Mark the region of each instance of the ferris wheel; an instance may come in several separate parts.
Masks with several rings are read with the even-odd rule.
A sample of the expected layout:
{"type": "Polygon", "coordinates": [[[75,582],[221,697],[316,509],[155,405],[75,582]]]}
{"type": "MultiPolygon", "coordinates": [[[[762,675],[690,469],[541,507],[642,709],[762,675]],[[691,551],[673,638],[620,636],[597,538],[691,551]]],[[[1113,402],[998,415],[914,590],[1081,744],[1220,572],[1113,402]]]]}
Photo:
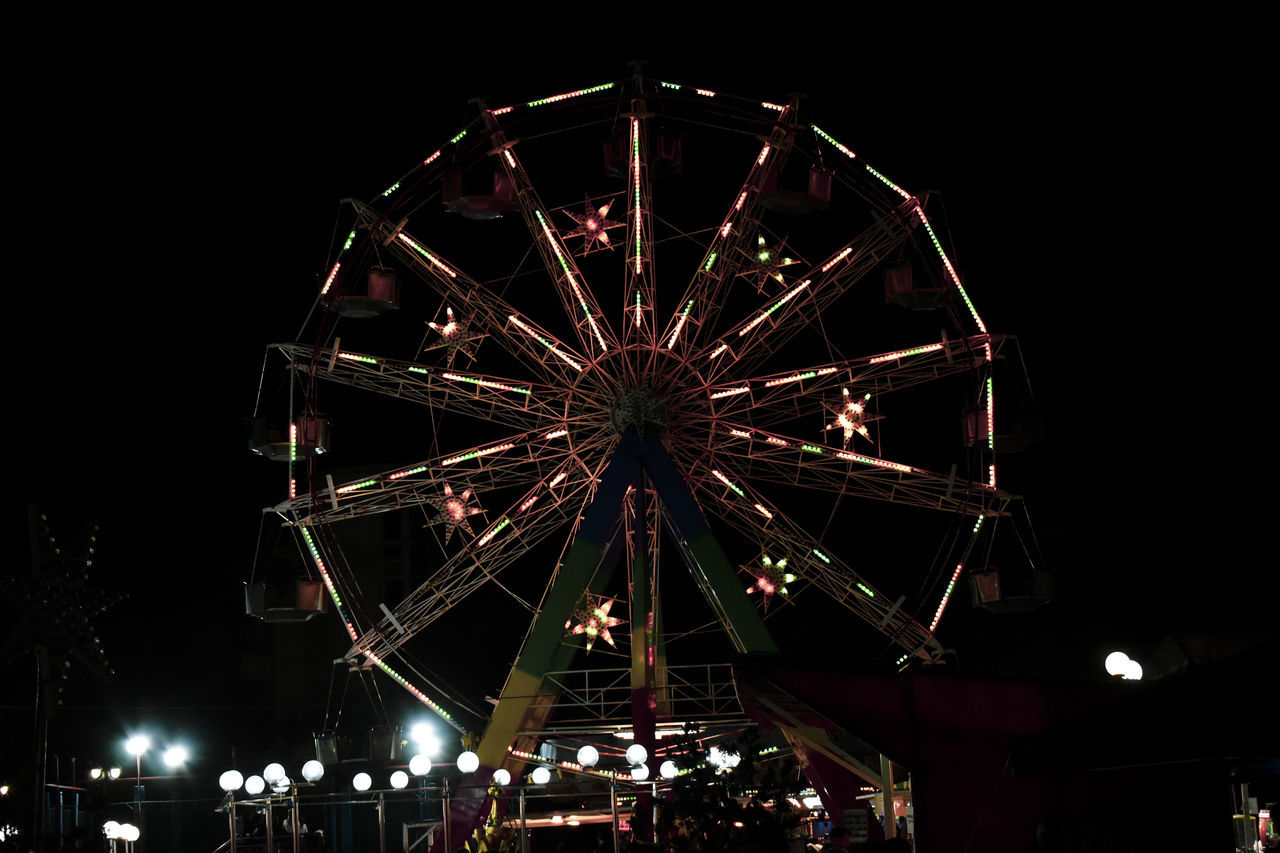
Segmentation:
{"type": "Polygon", "coordinates": [[[549,706],[546,673],[563,669],[581,648],[629,646],[636,691],[654,691],[662,639],[660,571],[683,565],[736,653],[778,652],[771,622],[781,610],[804,610],[806,597],[834,606],[892,662],[930,661],[942,651],[934,632],[986,521],[1005,514],[1012,497],[996,485],[993,367],[1002,345],[975,309],[922,199],[873,168],[794,103],[772,103],[638,77],[513,105],[480,108],[474,120],[374,199],[349,205],[353,225],[325,273],[317,304],[298,343],[280,345],[302,388],[278,451],[289,463],[289,498],[276,508],[296,527],[352,642],[350,657],[380,669],[459,729],[453,708],[407,658],[410,642],[482,589],[533,584],[530,624],[478,751],[484,766],[498,767],[549,706]],[[352,519],[408,512],[436,533],[440,551],[425,562],[424,578],[393,605],[364,598],[346,540],[352,519]],[[328,423],[343,405],[342,428],[366,416],[371,459],[418,445],[421,453],[345,479],[328,467],[328,423]],[[626,563],[626,583],[610,582],[616,564],[626,563]]]}

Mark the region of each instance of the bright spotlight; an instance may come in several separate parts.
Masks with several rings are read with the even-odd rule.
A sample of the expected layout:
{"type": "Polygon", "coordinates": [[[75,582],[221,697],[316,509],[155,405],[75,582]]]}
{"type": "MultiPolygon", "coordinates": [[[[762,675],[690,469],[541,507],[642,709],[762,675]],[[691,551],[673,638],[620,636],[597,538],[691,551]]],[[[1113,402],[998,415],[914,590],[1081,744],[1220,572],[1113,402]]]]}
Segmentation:
{"type": "Polygon", "coordinates": [[[113,766],[108,771],[108,776],[114,780],[119,778],[121,774],[121,768],[113,766]]]}
{"type": "Polygon", "coordinates": [[[163,754],[163,760],[166,766],[170,768],[176,768],[182,766],[189,758],[189,751],[183,746],[179,745],[175,745],[167,748],[163,754]]]}
{"type": "Polygon", "coordinates": [[[417,723],[411,727],[409,737],[418,747],[419,752],[428,756],[435,756],[440,752],[442,744],[433,727],[426,723],[417,723]]]}
{"type": "Polygon", "coordinates": [[[91,780],[99,780],[104,774],[103,769],[96,767],[90,770],[90,776],[91,780]]]}
{"type": "Polygon", "coordinates": [[[125,743],[125,749],[131,755],[138,757],[145,753],[149,748],[151,744],[149,737],[142,734],[137,734],[128,738],[125,743]]]}
{"type": "Polygon", "coordinates": [[[1135,660],[1131,659],[1127,661],[1122,677],[1126,680],[1141,680],[1143,673],[1143,667],[1135,660]]]}

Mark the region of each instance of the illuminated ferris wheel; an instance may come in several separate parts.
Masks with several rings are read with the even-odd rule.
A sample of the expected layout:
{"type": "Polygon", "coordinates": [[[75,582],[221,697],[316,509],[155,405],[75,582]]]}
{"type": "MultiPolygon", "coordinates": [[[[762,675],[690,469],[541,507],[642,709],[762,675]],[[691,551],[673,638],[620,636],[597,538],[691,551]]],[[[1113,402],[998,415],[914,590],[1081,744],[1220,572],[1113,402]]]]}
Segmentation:
{"type": "MultiPolygon", "coordinates": [[[[538,578],[530,625],[477,752],[486,768],[509,762],[521,733],[539,728],[557,688],[544,675],[564,669],[581,647],[629,645],[635,692],[654,691],[662,681],[661,570],[684,566],[736,653],[776,653],[772,618],[810,595],[853,615],[890,661],[932,660],[942,650],[933,633],[986,521],[1004,515],[1011,497],[996,485],[992,367],[1004,342],[987,331],[920,199],[873,168],[792,103],[772,103],[638,77],[510,106],[482,109],[472,122],[372,200],[351,203],[353,226],[329,267],[302,341],[280,346],[303,388],[289,422],[289,499],[276,508],[297,528],[349,634],[352,659],[379,668],[456,726],[448,706],[404,656],[409,643],[478,590],[538,578]],[[398,604],[377,606],[362,596],[343,541],[352,518],[414,512],[439,533],[440,553],[398,604]],[[389,449],[419,443],[422,453],[346,480],[327,468],[328,417],[363,394],[403,409],[403,420],[378,419],[389,449]],[[928,541],[928,565],[904,572],[866,544],[886,530],[906,531],[900,562],[915,560],[914,540],[928,541]],[[626,565],[622,595],[610,580],[618,563],[626,565]]],[[[345,409],[348,422],[372,410],[345,409]]]]}

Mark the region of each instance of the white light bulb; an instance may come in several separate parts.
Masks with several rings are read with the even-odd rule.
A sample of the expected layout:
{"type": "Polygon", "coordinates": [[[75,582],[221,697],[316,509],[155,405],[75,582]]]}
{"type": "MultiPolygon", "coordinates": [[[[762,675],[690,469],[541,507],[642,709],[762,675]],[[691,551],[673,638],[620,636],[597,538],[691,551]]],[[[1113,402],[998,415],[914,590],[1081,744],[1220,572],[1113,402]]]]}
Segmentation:
{"type": "Polygon", "coordinates": [[[257,796],[263,792],[266,784],[264,779],[260,776],[256,775],[252,775],[245,780],[244,786],[245,792],[252,796],[257,796]]]}
{"type": "Polygon", "coordinates": [[[401,770],[397,770],[392,773],[390,777],[390,783],[392,787],[398,790],[403,789],[407,786],[409,779],[408,774],[401,770]]]}
{"type": "Polygon", "coordinates": [[[241,773],[235,770],[229,770],[220,775],[219,782],[219,786],[226,792],[232,792],[240,789],[244,783],[244,779],[241,773]]]}
{"type": "Polygon", "coordinates": [[[649,767],[645,764],[642,763],[631,768],[631,775],[634,781],[645,781],[649,775],[649,767]]]}
{"type": "Polygon", "coordinates": [[[313,783],[318,781],[324,776],[324,768],[322,763],[315,759],[311,759],[304,764],[301,770],[303,777],[309,782],[313,783]]]}
{"type": "Polygon", "coordinates": [[[1141,680],[1143,673],[1143,667],[1135,660],[1131,659],[1126,662],[1125,670],[1122,677],[1126,680],[1141,680]]]}
{"type": "Polygon", "coordinates": [[[550,770],[544,766],[539,766],[531,773],[531,781],[537,785],[544,785],[549,783],[551,776],[550,770]]]}
{"type": "Polygon", "coordinates": [[[1125,667],[1129,660],[1128,656],[1123,652],[1119,651],[1115,651],[1107,655],[1104,664],[1105,668],[1108,674],[1113,676],[1124,675],[1125,667]]]}
{"type": "Polygon", "coordinates": [[[372,782],[371,776],[365,772],[360,772],[353,777],[352,784],[356,791],[368,791],[371,786],[372,782]]]}
{"type": "Polygon", "coordinates": [[[585,767],[591,767],[595,766],[599,759],[599,754],[597,748],[587,745],[582,747],[578,750],[577,757],[578,763],[585,767]]]}
{"type": "Polygon", "coordinates": [[[465,773],[473,773],[479,768],[479,761],[478,756],[473,752],[469,751],[465,751],[457,757],[457,767],[460,772],[465,773]]]}
{"type": "Polygon", "coordinates": [[[492,778],[495,783],[501,787],[504,787],[510,784],[511,778],[509,771],[500,767],[494,773],[492,778]]]}
{"type": "Polygon", "coordinates": [[[665,760],[660,767],[660,774],[667,779],[675,779],[678,775],[678,769],[674,761],[670,760],[665,760]]]}
{"type": "Polygon", "coordinates": [[[648,758],[648,754],[646,748],[642,744],[636,743],[628,747],[625,754],[628,763],[634,766],[644,764],[648,758]]]}
{"type": "Polygon", "coordinates": [[[409,763],[409,769],[412,774],[416,776],[424,776],[428,774],[432,767],[432,763],[426,755],[419,754],[412,757],[409,763]]]}
{"type": "Polygon", "coordinates": [[[279,763],[273,763],[267,765],[263,771],[262,776],[265,781],[273,785],[275,784],[286,775],[283,766],[279,763]]]}

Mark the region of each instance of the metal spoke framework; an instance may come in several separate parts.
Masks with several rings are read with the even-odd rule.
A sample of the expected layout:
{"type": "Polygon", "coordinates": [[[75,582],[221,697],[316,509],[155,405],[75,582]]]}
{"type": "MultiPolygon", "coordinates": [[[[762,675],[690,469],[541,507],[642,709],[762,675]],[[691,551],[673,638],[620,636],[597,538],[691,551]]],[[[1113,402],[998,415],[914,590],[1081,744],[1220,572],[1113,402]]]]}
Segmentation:
{"type": "Polygon", "coordinates": [[[304,390],[300,413],[314,417],[339,387],[433,418],[418,450],[368,476],[338,476],[295,438],[290,463],[291,498],[274,509],[300,529],[308,554],[331,591],[352,642],[351,659],[379,667],[452,723],[448,710],[397,668],[417,636],[487,583],[502,586],[511,566],[546,577],[547,587],[479,752],[487,765],[520,763],[509,751],[516,739],[551,730],[553,709],[627,706],[650,725],[698,696],[730,718],[717,688],[679,690],[666,663],[661,574],[686,565],[735,649],[756,653],[773,647],[730,562],[784,556],[797,589],[809,588],[859,620],[898,663],[941,653],[934,632],[985,519],[1002,516],[1015,497],[996,487],[993,367],[1005,340],[987,331],[919,200],[870,166],[792,105],[777,105],[638,77],[479,113],[473,122],[374,200],[352,204],[355,225],[324,280],[311,344],[276,344],[304,390]],[[343,560],[340,541],[353,519],[416,509],[455,535],[414,590],[383,613],[357,601],[361,569],[343,560]],[[905,508],[972,526],[972,535],[942,549],[943,566],[857,566],[839,520],[862,504],[905,508]],[[602,688],[575,681],[568,668],[584,639],[569,624],[619,587],[610,578],[621,559],[630,624],[613,632],[629,650],[631,668],[602,688]],[[465,239],[439,209],[460,176],[496,187],[483,204],[518,221],[465,239]],[[625,214],[625,240],[596,246],[588,229],[581,251],[559,228],[585,195],[625,214]],[[372,320],[339,320],[344,298],[363,297],[368,275],[391,267],[403,277],[400,311],[372,320]],[[723,165],[701,177],[705,197],[663,208],[663,174],[679,171],[681,144],[723,165]],[[891,269],[926,312],[909,312],[880,298],[891,269]],[[593,163],[604,135],[618,182],[602,196],[593,163]],[[941,415],[969,425],[947,445],[931,427],[941,415]],[[639,447],[645,461],[619,486],[620,455],[639,447]],[[951,578],[940,601],[909,600],[906,596],[951,578]],[[447,308],[448,330],[467,344],[447,344],[440,323],[447,308]],[[822,219],[777,214],[802,212],[829,206],[822,219]],[[766,247],[778,244],[795,255],[779,262],[766,247]],[[934,612],[927,628],[909,614],[934,612]],[[603,283],[622,281],[620,301],[603,283]]]}

